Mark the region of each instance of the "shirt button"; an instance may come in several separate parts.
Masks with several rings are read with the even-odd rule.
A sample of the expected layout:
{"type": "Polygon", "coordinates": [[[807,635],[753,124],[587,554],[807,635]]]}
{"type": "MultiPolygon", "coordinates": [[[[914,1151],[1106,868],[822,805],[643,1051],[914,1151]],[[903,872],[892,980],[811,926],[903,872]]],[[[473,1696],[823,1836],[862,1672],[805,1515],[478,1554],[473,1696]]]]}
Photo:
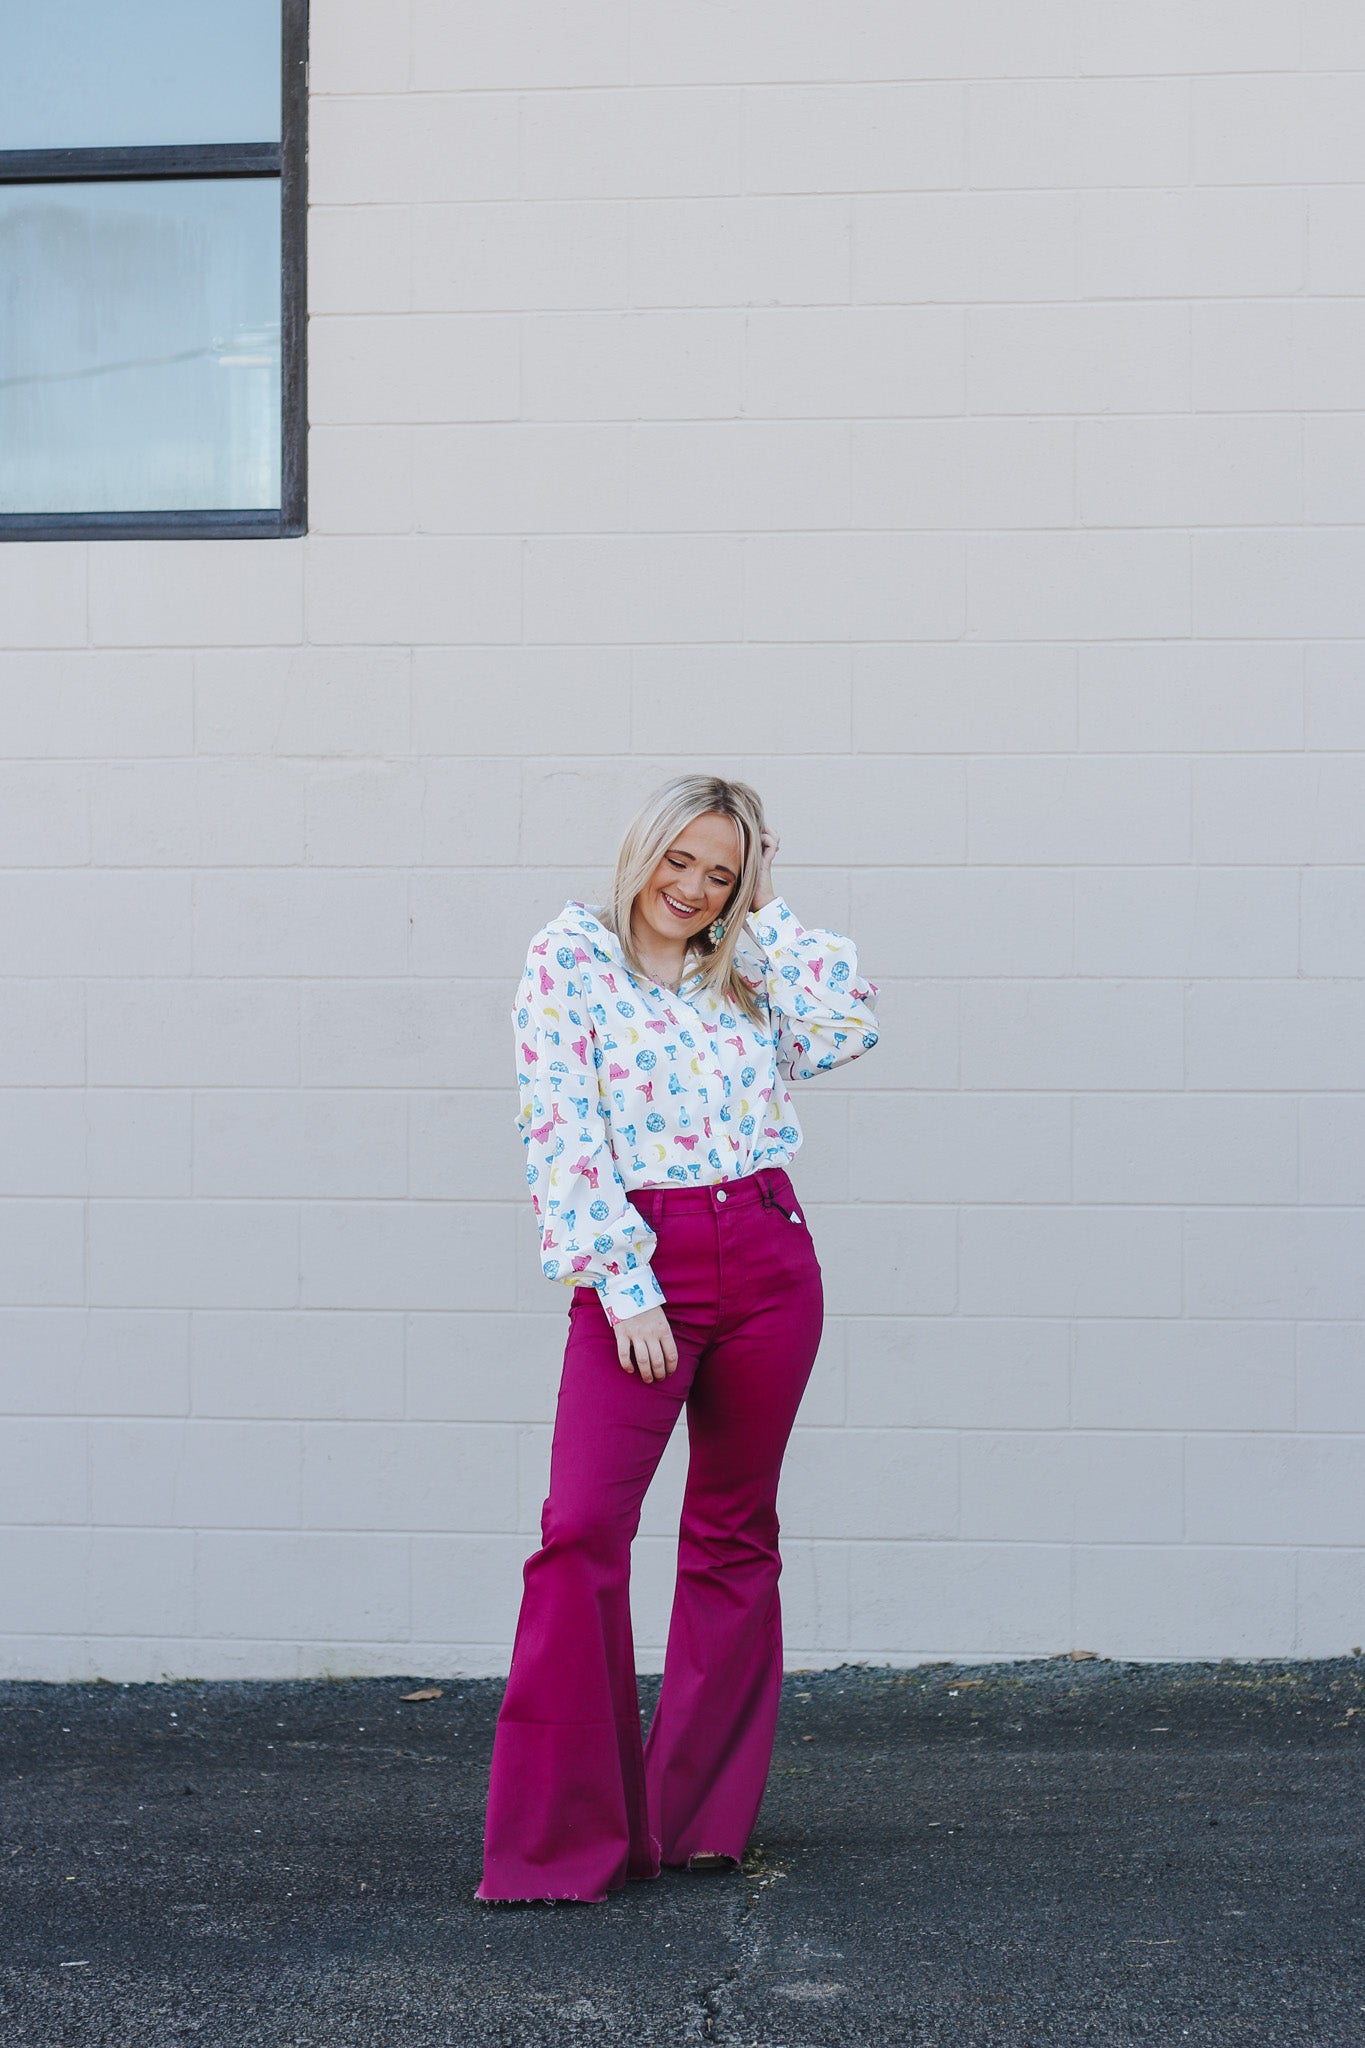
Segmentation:
{"type": "Polygon", "coordinates": [[[723,1186],[717,1189],[716,1199],[719,1201],[725,1201],[727,1198],[727,1191],[723,1186]]]}

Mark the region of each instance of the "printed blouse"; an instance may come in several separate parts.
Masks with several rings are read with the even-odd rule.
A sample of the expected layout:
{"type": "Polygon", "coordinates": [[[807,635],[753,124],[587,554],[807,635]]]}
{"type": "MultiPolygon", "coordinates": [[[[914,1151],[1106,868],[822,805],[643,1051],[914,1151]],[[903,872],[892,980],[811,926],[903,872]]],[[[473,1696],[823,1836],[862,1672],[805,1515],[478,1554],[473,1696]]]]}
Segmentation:
{"type": "Polygon", "coordinates": [[[791,1162],[803,1136],[787,1086],[851,1061],[878,1044],[877,985],[860,974],[853,941],[830,930],[804,928],[781,894],[748,917],[736,948],[735,970],[759,997],[767,1022],[758,1026],[702,983],[700,966],[685,966],[678,992],[631,974],[618,940],[595,907],[574,899],[533,938],[513,1007],[519,1098],[517,1122],[526,1150],[525,1172],[541,1231],[542,1269],[549,1279],[596,1286],[612,1325],[667,1299],[651,1265],[656,1237],[629,1199],[631,1189],[716,1184],[791,1162]]]}

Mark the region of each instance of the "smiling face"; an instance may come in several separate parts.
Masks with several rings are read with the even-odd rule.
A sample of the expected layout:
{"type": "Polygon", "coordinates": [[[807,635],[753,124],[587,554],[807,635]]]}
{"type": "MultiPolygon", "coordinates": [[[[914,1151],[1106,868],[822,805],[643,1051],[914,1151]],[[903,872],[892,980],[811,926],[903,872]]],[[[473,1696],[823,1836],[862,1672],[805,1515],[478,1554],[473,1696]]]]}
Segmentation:
{"type": "Polygon", "coordinates": [[[656,938],[673,947],[680,941],[685,945],[720,916],[739,878],[742,860],[740,828],[736,820],[721,813],[706,812],[691,820],[669,843],[649,880],[636,896],[632,916],[633,927],[646,946],[656,938]]]}

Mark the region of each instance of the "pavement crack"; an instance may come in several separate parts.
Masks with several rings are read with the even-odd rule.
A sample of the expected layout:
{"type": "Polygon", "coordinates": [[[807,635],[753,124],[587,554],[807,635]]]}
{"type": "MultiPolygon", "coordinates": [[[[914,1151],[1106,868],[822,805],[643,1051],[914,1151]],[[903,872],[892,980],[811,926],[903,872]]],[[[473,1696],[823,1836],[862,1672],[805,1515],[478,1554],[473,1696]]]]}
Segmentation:
{"type": "Polygon", "coordinates": [[[699,2009],[699,2039],[724,2047],[729,2038],[726,2031],[727,2006],[737,1985],[755,1959],[762,1941],[755,1918],[767,1893],[788,1874],[786,1868],[767,1857],[762,1851],[747,1852],[739,1868],[744,1887],[732,1908],[727,1941],[734,1957],[719,1978],[693,1993],[699,2009]]]}

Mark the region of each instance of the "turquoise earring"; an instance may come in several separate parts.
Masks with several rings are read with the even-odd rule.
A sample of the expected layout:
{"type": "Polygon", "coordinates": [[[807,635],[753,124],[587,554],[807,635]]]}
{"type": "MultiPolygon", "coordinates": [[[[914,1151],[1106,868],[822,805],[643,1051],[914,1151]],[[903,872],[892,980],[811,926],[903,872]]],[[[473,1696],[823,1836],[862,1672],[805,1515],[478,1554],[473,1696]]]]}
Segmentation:
{"type": "Polygon", "coordinates": [[[723,919],[717,918],[709,928],[708,935],[713,946],[718,945],[723,937],[726,929],[723,919]]]}

